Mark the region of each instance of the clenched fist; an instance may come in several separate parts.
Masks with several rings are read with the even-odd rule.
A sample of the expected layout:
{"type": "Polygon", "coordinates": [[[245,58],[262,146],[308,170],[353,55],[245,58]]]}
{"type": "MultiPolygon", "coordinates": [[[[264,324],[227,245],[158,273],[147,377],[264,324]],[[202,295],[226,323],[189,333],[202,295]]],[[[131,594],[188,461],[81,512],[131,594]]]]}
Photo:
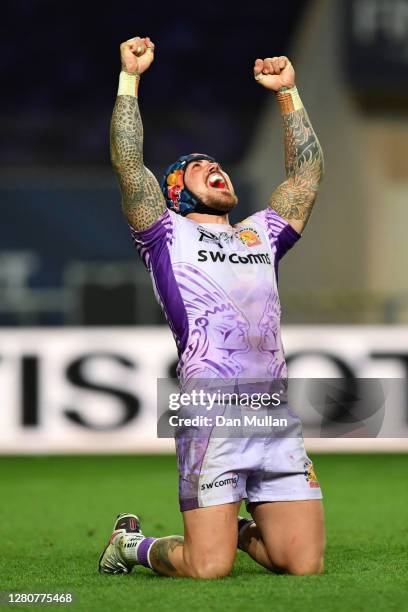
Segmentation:
{"type": "Polygon", "coordinates": [[[293,88],[295,84],[295,72],[291,63],[288,58],[284,56],[263,59],[256,59],[254,66],[254,76],[255,80],[266,88],[275,91],[277,91],[283,87],[293,88]]]}
{"type": "Polygon", "coordinates": [[[154,45],[149,37],[142,38],[140,37],[135,37],[128,40],[120,45],[120,52],[121,56],[122,70],[130,74],[141,74],[149,68],[154,59],[154,45]]]}

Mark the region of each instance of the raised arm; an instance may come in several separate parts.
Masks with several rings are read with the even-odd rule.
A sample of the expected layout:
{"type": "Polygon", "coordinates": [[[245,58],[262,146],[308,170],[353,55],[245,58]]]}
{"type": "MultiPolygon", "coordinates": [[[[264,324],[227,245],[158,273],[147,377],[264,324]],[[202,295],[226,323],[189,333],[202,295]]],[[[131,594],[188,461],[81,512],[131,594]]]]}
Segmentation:
{"type": "Polygon", "coordinates": [[[276,92],[283,116],[285,153],[286,180],[276,188],[271,197],[269,204],[281,217],[285,218],[298,233],[302,233],[311,213],[324,172],[324,162],[322,149],[295,86],[295,75],[293,67],[286,57],[282,56],[263,60],[257,59],[254,68],[255,79],[265,87],[276,92]]]}
{"type": "Polygon", "coordinates": [[[143,230],[151,226],[164,211],[166,207],[164,198],[159,185],[151,171],[144,166],[143,157],[143,127],[138,104],[138,90],[141,74],[148,69],[154,58],[154,45],[148,38],[137,37],[125,42],[121,46],[121,53],[122,71],[120,75],[119,87],[111,121],[110,140],[111,162],[117,174],[122,195],[122,206],[124,214],[131,225],[137,230],[143,230]]]}

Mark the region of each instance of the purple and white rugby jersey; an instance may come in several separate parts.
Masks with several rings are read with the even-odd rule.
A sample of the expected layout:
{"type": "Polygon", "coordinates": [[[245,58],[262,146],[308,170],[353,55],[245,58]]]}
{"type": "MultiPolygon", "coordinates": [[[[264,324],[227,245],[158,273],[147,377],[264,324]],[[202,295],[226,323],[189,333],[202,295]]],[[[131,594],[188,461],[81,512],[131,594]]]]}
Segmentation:
{"type": "Polygon", "coordinates": [[[198,223],[168,210],[147,230],[137,231],[131,228],[132,237],[145,265],[150,272],[156,296],[163,309],[176,341],[179,355],[178,375],[182,384],[193,378],[244,379],[255,378],[259,379],[286,378],[287,373],[280,333],[280,306],[277,284],[278,262],[301,236],[274,211],[268,208],[253,215],[233,227],[226,224],[198,223]]]}

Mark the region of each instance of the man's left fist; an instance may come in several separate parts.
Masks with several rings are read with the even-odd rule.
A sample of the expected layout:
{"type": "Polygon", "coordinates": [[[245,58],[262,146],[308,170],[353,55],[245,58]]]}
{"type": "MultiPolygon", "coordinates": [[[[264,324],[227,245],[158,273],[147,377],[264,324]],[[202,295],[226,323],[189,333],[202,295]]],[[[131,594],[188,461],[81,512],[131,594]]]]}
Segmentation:
{"type": "Polygon", "coordinates": [[[283,87],[291,88],[295,86],[295,72],[291,63],[287,57],[283,56],[276,57],[261,59],[256,59],[254,66],[254,77],[256,81],[266,88],[275,91],[277,91],[283,87]]]}

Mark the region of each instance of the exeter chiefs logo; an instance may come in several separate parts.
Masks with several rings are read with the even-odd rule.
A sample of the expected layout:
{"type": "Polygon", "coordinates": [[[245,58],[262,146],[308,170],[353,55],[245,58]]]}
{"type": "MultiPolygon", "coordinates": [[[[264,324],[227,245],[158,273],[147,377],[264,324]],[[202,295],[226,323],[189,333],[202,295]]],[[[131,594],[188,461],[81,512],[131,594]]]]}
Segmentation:
{"type": "Polygon", "coordinates": [[[318,482],[316,473],[314,469],[313,462],[309,461],[304,464],[305,473],[304,471],[305,476],[310,488],[320,488],[319,482],[318,482]]]}
{"type": "Polygon", "coordinates": [[[258,246],[262,243],[259,235],[257,231],[251,227],[247,227],[239,230],[238,235],[239,239],[248,247],[258,246]]]}

